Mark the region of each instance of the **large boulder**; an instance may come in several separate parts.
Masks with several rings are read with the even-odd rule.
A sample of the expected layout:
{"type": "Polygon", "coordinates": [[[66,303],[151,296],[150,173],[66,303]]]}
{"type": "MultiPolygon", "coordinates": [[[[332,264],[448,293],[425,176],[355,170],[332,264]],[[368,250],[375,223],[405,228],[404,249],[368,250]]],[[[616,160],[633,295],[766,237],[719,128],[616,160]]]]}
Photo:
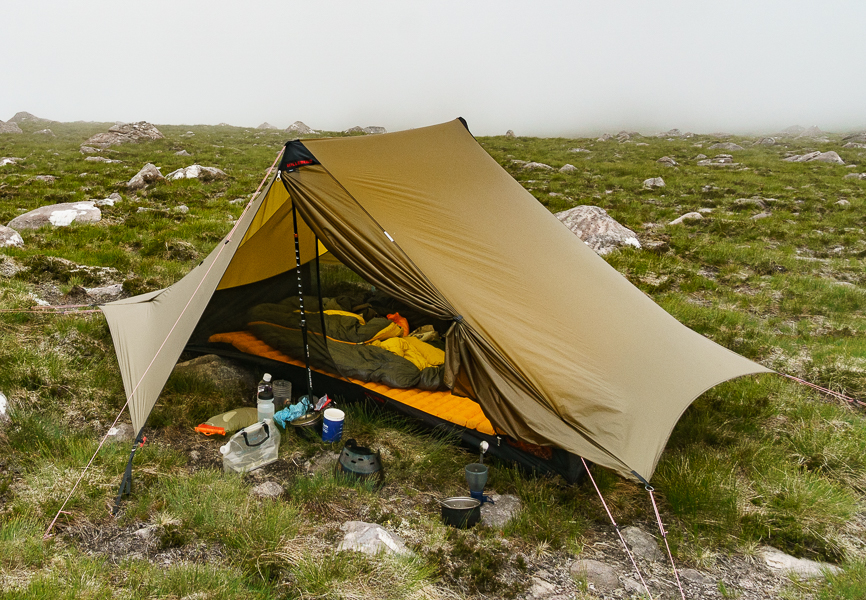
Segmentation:
{"type": "Polygon", "coordinates": [[[640,248],[640,243],[635,233],[620,224],[608,215],[604,209],[596,206],[579,206],[554,215],[594,251],[600,255],[605,255],[622,246],[629,246],[640,248]]]}
{"type": "Polygon", "coordinates": [[[197,164],[194,164],[188,167],[176,170],[166,176],[167,180],[188,179],[200,179],[204,181],[227,178],[227,174],[219,168],[202,166],[197,164]]]}
{"type": "Polygon", "coordinates": [[[716,143],[709,146],[709,149],[718,149],[731,151],[735,151],[744,150],[742,146],[732,142],[719,142],[721,143],[716,143]]]}
{"type": "Polygon", "coordinates": [[[386,128],[379,126],[368,126],[363,128],[363,132],[366,134],[382,134],[387,133],[386,128]]]}
{"type": "Polygon", "coordinates": [[[23,247],[24,243],[22,238],[19,233],[12,228],[0,225],[0,247],[23,247]]]}
{"type": "Polygon", "coordinates": [[[9,222],[8,226],[13,229],[34,229],[48,225],[59,227],[67,226],[74,222],[79,223],[94,223],[101,220],[101,210],[95,206],[93,200],[73,203],[64,203],[40,207],[19,216],[9,222]]]}
{"type": "Polygon", "coordinates": [[[38,117],[28,112],[24,111],[20,111],[13,116],[8,122],[18,124],[27,122],[38,123],[55,123],[55,121],[38,117]]]}
{"type": "Polygon", "coordinates": [[[314,135],[319,133],[300,121],[297,121],[285,129],[285,132],[290,133],[294,133],[300,135],[314,135]]]}
{"type": "Polygon", "coordinates": [[[109,128],[108,132],[95,134],[86,140],[82,145],[99,148],[107,148],[114,145],[118,145],[126,143],[135,143],[160,139],[164,139],[164,135],[153,125],[144,121],[133,123],[124,123],[115,125],[109,128]]]}
{"type": "Polygon", "coordinates": [[[866,143],[866,132],[862,132],[858,133],[855,133],[848,135],[843,138],[843,141],[851,143],[859,143],[863,144],[866,143]]]}
{"type": "Polygon", "coordinates": [[[157,167],[151,163],[147,163],[127,184],[127,187],[132,190],[144,189],[148,184],[160,181],[164,181],[164,178],[157,167]]]}
{"type": "Polygon", "coordinates": [[[263,123],[259,125],[256,129],[263,130],[275,130],[279,129],[275,126],[267,122],[263,122],[263,123]]]}
{"type": "Polygon", "coordinates": [[[16,123],[12,122],[6,122],[0,121],[0,134],[9,133],[15,133],[19,134],[23,133],[16,123]]]}

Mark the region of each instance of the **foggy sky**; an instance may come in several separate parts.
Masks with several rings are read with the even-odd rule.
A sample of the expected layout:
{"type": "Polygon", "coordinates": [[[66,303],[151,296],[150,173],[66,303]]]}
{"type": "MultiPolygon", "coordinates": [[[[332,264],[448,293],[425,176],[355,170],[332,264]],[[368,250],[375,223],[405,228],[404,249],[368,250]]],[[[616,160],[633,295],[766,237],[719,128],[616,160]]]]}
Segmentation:
{"type": "Polygon", "coordinates": [[[560,2],[464,1],[226,1],[150,0],[146,2],[5,0],[0,25],[0,119],[7,120],[19,110],[59,121],[147,121],[158,124],[228,124],[254,127],[265,121],[283,128],[299,119],[314,128],[337,131],[354,126],[381,125],[392,131],[442,122],[463,115],[476,135],[499,135],[512,128],[518,135],[588,135],[625,129],[651,133],[675,128],[697,132],[769,133],[796,124],[840,132],[866,128],[866,35],[866,2],[825,0],[631,1],[604,0],[560,2]]]}

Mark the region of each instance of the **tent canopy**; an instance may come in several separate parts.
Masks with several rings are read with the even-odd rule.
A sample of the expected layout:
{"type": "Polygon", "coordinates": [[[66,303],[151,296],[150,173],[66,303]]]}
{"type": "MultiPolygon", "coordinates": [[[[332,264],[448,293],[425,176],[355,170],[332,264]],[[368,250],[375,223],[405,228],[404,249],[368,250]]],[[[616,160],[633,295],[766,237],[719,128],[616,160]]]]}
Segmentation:
{"type": "Polygon", "coordinates": [[[297,215],[302,262],[327,251],[374,286],[418,310],[455,323],[446,339],[446,381],[454,393],[475,399],[498,431],[531,443],[559,447],[632,477],[649,480],[675,423],[691,402],[706,390],[730,378],[769,370],[728,350],[680,324],[578,239],[484,151],[459,119],[442,125],[383,135],[288,142],[279,167],[224,241],[182,280],[167,289],[103,306],[113,337],[136,431],[141,428],[214,292],[254,284],[295,268],[293,215],[297,215]]]}

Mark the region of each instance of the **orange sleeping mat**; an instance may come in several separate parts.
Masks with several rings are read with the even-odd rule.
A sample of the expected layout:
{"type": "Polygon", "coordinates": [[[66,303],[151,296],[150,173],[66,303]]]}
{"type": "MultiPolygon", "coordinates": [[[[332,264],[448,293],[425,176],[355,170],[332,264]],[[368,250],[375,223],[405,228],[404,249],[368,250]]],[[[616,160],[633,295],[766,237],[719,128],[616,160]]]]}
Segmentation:
{"type": "MultiPolygon", "coordinates": [[[[397,389],[378,383],[370,383],[352,378],[345,378],[349,382],[363,387],[381,395],[459,426],[475,430],[488,435],[495,435],[492,425],[484,415],[479,404],[467,398],[452,395],[450,391],[432,391],[415,388],[397,389]]],[[[209,342],[230,344],[242,352],[304,368],[305,364],[301,361],[292,358],[275,349],[248,332],[241,331],[210,335],[209,342]]],[[[317,369],[313,369],[320,373],[331,376],[333,374],[317,369]]]]}

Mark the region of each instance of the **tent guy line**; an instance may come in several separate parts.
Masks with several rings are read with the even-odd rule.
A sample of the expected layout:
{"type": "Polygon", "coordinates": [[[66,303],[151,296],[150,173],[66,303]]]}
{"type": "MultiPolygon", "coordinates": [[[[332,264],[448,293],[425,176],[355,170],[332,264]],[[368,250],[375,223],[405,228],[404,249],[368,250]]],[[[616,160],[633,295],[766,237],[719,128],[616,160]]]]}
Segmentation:
{"type": "MultiPolygon", "coordinates": [[[[177,325],[194,298],[205,278],[203,278],[199,285],[191,295],[189,300],[160,346],[155,353],[150,363],[144,371],[137,384],[127,396],[126,401],[112,424],[101,440],[98,446],[44,534],[42,539],[48,539],[54,526],[60,515],[64,513],[65,507],[81,482],[107,439],[112,428],[116,426],[135,393],[159,355],[177,325]]],[[[252,204],[253,200],[261,189],[279,159],[281,153],[278,154],[258,188],[227,236],[229,240],[235,232],[242,218],[252,204]]],[[[217,256],[221,253],[226,244],[220,244],[217,256]]],[[[136,444],[134,442],[130,462],[136,449],[136,444]]],[[[136,434],[136,442],[138,443],[141,431],[136,434]]],[[[214,263],[210,264],[208,271],[212,268],[214,263]]],[[[121,485],[121,490],[126,480],[121,485]]]]}

